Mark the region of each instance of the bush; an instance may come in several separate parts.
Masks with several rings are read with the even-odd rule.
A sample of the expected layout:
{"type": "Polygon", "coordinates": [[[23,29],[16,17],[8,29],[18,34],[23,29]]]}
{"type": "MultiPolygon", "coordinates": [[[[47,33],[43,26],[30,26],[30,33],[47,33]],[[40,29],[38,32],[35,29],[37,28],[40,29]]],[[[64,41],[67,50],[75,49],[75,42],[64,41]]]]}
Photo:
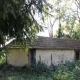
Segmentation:
{"type": "Polygon", "coordinates": [[[53,77],[52,75],[53,80],[74,80],[74,76],[75,77],[73,73],[69,71],[65,71],[64,69],[64,71],[60,69],[59,71],[54,72],[53,77]]]}
{"type": "Polygon", "coordinates": [[[67,70],[72,71],[75,67],[77,63],[78,62],[68,62],[64,65],[69,69],[67,70]]]}
{"type": "Polygon", "coordinates": [[[52,73],[52,79],[55,80],[80,80],[80,62],[70,63],[69,62],[64,65],[58,66],[55,72],[52,73]]]}
{"type": "Polygon", "coordinates": [[[75,78],[76,80],[80,80],[80,66],[75,66],[74,70],[73,68],[73,74],[74,72],[75,78]]]}
{"type": "Polygon", "coordinates": [[[37,74],[50,73],[50,71],[46,64],[39,62],[35,64],[32,64],[28,67],[26,68],[30,68],[27,70],[31,70],[29,72],[33,73],[33,72],[37,74]]]}

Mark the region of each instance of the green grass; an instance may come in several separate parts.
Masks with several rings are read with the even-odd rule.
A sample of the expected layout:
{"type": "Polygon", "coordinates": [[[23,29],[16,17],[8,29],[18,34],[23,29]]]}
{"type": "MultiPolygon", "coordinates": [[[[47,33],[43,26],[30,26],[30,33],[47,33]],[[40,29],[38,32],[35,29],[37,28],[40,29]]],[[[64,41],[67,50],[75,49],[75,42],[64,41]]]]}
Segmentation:
{"type": "Polygon", "coordinates": [[[31,66],[27,66],[26,68],[20,68],[20,67],[12,67],[11,65],[6,65],[6,63],[4,59],[1,59],[0,61],[2,62],[0,63],[0,80],[52,80],[49,71],[46,65],[45,64],[39,63],[37,65],[32,64],[31,66]],[[2,61],[1,60],[2,60],[2,61]]]}
{"type": "Polygon", "coordinates": [[[52,80],[51,77],[47,76],[44,74],[38,74],[40,75],[33,73],[35,72],[30,73],[26,71],[28,70],[24,69],[1,69],[0,72],[0,80],[52,80]]]}
{"type": "Polygon", "coordinates": [[[17,67],[13,67],[9,65],[7,65],[5,64],[0,66],[0,80],[80,80],[80,60],[79,62],[69,63],[64,64],[66,65],[57,66],[56,68],[54,65],[52,70],[50,69],[46,69],[48,68],[44,65],[46,64],[39,64],[36,66],[37,65],[30,66],[26,66],[26,69],[24,66],[23,68],[17,67]]]}

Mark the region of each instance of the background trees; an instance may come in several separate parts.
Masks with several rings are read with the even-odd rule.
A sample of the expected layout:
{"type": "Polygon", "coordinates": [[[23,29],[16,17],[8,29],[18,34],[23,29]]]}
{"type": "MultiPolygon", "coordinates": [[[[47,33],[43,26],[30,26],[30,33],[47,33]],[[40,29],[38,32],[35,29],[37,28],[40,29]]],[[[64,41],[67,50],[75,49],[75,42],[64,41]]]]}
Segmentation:
{"type": "MultiPolygon", "coordinates": [[[[0,0],[1,5],[0,6],[0,44],[3,44],[5,41],[7,35],[9,38],[13,38],[13,37],[20,41],[20,42],[18,43],[26,45],[24,44],[31,42],[32,42],[35,37],[36,37],[36,33],[40,31],[41,29],[42,31],[42,27],[41,24],[37,21],[37,17],[36,14],[39,14],[40,18],[41,21],[41,18],[44,22],[45,21],[44,16],[46,19],[46,17],[49,13],[49,18],[52,20],[48,22],[52,23],[51,24],[50,27],[51,25],[51,30],[49,31],[52,31],[53,27],[54,26],[55,28],[54,23],[58,22],[59,29],[58,29],[56,37],[58,37],[73,38],[75,34],[75,39],[77,35],[77,31],[74,30],[79,30],[74,28],[79,28],[74,26],[77,26],[80,21],[80,13],[79,15],[80,11],[80,1],[78,0],[70,0],[72,1],[68,0],[67,1],[65,0],[52,0],[51,4],[50,4],[45,0],[5,0],[7,1],[3,0],[0,0]],[[74,3],[76,7],[75,8],[77,9],[72,9],[72,7],[73,3],[74,3]],[[25,40],[24,42],[22,41],[25,40]]],[[[52,35],[51,33],[54,33],[52,32],[48,32],[52,35]]]]}
{"type": "MultiPolygon", "coordinates": [[[[53,27],[56,27],[56,26],[54,26],[54,24],[57,22],[57,26],[59,27],[58,31],[57,31],[57,36],[59,38],[63,37],[63,31],[62,28],[64,24],[67,24],[67,22],[69,22],[68,19],[70,20],[72,17],[73,16],[73,13],[71,13],[71,7],[72,7],[71,5],[72,5],[72,3],[73,1],[72,0],[70,1],[68,0],[66,1],[66,0],[52,0],[52,6],[54,7],[51,10],[50,12],[52,14],[52,16],[50,16],[49,18],[51,21],[50,21],[50,24],[53,24],[53,27]]],[[[52,27],[51,27],[52,25],[49,26],[51,27],[52,30],[52,27]]],[[[53,28],[54,29],[54,28],[53,28]]],[[[50,33],[50,32],[49,33],[50,33]]]]}
{"type": "MultiPolygon", "coordinates": [[[[65,14],[62,17],[60,17],[61,18],[59,22],[60,23],[60,26],[57,32],[56,32],[56,37],[59,37],[59,38],[72,38],[72,39],[79,39],[79,36],[80,36],[79,34],[79,31],[78,30],[79,30],[79,23],[80,23],[80,1],[79,0],[71,0],[71,1],[68,1],[68,2],[64,1],[63,0],[60,2],[60,4],[63,2],[68,6],[65,8],[65,5],[63,6],[63,8],[59,7],[61,11],[58,15],[62,14],[62,13],[65,14]],[[64,11],[63,11],[64,8],[64,11]],[[68,2],[70,2],[68,3],[68,2]],[[70,4],[69,3],[70,3],[70,4]]],[[[59,19],[59,18],[58,19],[59,19]]]]}

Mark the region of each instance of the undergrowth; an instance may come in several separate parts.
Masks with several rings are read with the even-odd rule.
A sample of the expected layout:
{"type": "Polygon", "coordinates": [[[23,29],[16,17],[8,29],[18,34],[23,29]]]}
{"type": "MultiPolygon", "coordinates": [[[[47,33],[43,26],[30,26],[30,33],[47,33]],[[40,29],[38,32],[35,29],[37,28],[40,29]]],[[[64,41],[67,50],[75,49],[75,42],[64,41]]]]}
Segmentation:
{"type": "Polygon", "coordinates": [[[14,67],[10,65],[4,64],[0,64],[3,65],[0,71],[0,80],[80,80],[80,61],[76,61],[78,62],[71,62],[73,63],[67,62],[66,64],[58,66],[53,66],[55,65],[50,66],[50,67],[43,63],[39,62],[36,64],[27,65],[22,67],[14,67]]]}

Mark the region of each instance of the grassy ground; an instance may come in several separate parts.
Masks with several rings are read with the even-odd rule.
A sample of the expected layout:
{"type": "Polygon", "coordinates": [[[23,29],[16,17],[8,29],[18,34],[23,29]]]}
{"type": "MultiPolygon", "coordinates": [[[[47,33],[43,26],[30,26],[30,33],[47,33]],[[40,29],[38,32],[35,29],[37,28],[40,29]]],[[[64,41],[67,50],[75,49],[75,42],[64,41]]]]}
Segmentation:
{"type": "Polygon", "coordinates": [[[4,68],[0,70],[0,80],[52,80],[50,76],[47,75],[49,74],[38,74],[40,75],[33,73],[35,72],[30,73],[25,69],[16,69],[10,68],[12,69],[6,69],[4,68]]]}
{"type": "Polygon", "coordinates": [[[35,65],[33,65],[34,69],[31,68],[29,65],[27,68],[23,69],[22,68],[13,68],[13,67],[11,67],[10,65],[7,65],[5,64],[5,57],[3,59],[0,60],[0,80],[52,80],[51,76],[50,76],[50,73],[48,73],[49,72],[44,64],[38,64],[38,66],[35,68],[35,65]],[[43,71],[45,71],[45,73],[43,71]],[[47,73],[46,73],[47,72],[47,73]]]}
{"type": "Polygon", "coordinates": [[[21,71],[20,72],[14,71],[7,71],[3,72],[5,71],[0,71],[0,80],[50,80],[48,78],[43,75],[39,76],[41,75],[38,76],[34,74],[25,73],[21,71]]]}
{"type": "Polygon", "coordinates": [[[4,64],[6,65],[0,65],[0,80],[80,80],[80,60],[79,62],[69,63],[67,63],[63,65],[57,66],[53,66],[49,68],[46,68],[48,67],[44,65],[46,64],[41,64],[41,63],[37,65],[33,65],[20,68],[21,67],[13,67],[9,65],[4,64]]]}

